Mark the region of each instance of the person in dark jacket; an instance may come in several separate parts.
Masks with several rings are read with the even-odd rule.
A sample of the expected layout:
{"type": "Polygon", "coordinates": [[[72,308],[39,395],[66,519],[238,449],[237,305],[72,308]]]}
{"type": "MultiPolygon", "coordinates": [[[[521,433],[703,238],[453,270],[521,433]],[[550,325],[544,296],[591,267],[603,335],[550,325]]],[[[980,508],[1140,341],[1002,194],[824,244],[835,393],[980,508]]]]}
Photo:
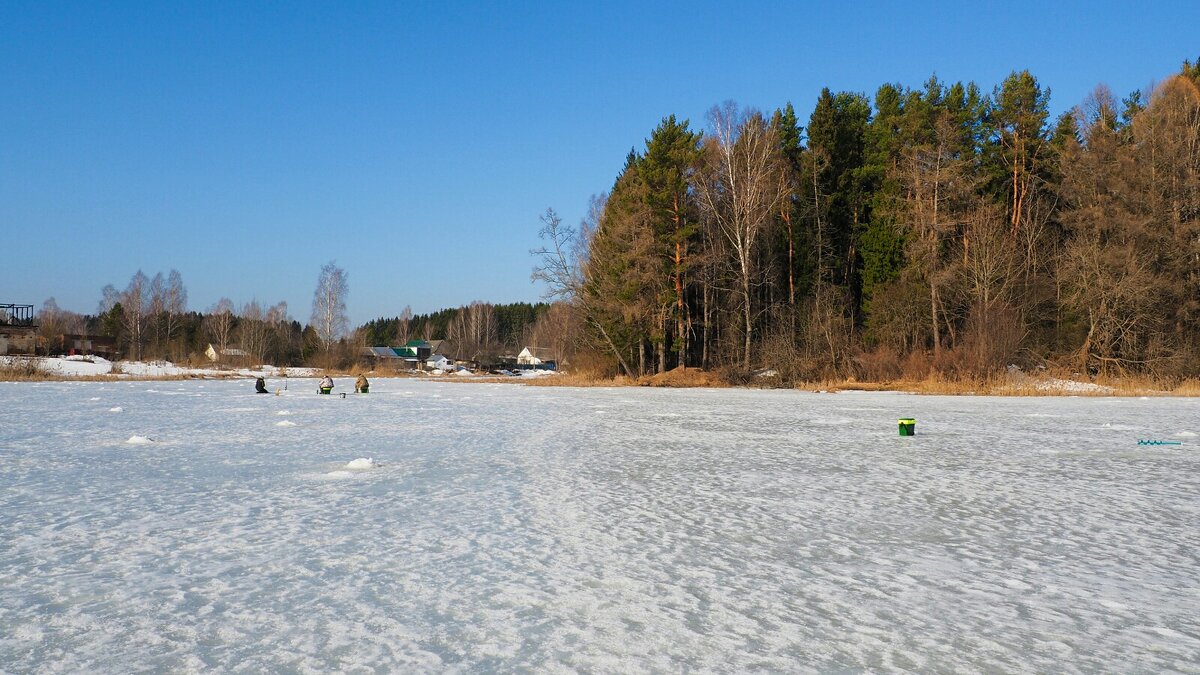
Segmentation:
{"type": "Polygon", "coordinates": [[[265,393],[269,393],[266,387],[264,377],[258,377],[256,381],[255,388],[256,392],[261,394],[265,393]]]}

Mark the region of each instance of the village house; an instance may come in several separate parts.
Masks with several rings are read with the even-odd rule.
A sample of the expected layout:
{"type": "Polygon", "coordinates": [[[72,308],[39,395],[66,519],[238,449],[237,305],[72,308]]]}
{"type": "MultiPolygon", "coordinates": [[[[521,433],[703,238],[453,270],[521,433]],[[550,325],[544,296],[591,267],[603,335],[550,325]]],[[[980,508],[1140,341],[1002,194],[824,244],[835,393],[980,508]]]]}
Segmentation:
{"type": "Polygon", "coordinates": [[[34,354],[36,350],[36,335],[37,327],[33,320],[33,305],[0,304],[0,355],[15,354],[34,354]]]}
{"type": "Polygon", "coordinates": [[[530,367],[548,370],[556,370],[556,362],[551,351],[547,349],[527,346],[517,355],[517,366],[530,367]]]}
{"type": "Polygon", "coordinates": [[[107,336],[80,334],[64,334],[52,342],[53,346],[67,355],[83,355],[98,356],[110,360],[115,360],[118,355],[117,345],[115,339],[107,336]]]}
{"type": "Polygon", "coordinates": [[[373,368],[380,370],[391,370],[395,371],[406,370],[414,370],[420,367],[420,363],[416,350],[405,347],[376,346],[367,348],[364,355],[370,360],[373,368]]]}
{"type": "Polygon", "coordinates": [[[218,363],[241,363],[249,358],[249,354],[241,349],[227,347],[222,349],[217,349],[213,344],[208,344],[205,354],[209,360],[218,363]]]}

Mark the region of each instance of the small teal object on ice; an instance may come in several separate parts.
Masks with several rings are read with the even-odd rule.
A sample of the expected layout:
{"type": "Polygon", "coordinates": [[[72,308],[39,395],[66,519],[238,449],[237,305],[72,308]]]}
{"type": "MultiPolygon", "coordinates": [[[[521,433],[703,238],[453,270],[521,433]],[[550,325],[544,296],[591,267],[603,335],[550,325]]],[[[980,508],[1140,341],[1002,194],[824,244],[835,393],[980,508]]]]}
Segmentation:
{"type": "Polygon", "coordinates": [[[899,426],[899,436],[915,436],[915,418],[901,418],[898,420],[899,426]]]}
{"type": "Polygon", "coordinates": [[[1156,446],[1167,445],[1183,445],[1182,441],[1158,440],[1151,440],[1139,439],[1136,443],[1139,445],[1156,446]]]}

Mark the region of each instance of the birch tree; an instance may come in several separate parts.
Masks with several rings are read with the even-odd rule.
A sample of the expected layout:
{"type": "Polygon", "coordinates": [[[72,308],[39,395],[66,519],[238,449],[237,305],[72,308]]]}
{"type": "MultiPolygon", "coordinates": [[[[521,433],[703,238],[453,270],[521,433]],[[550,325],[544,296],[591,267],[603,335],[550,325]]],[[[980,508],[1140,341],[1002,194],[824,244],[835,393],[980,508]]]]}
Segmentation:
{"type": "Polygon", "coordinates": [[[712,133],[705,144],[707,155],[702,178],[697,181],[697,195],[703,209],[729,244],[735,259],[735,270],[744,333],[742,363],[744,368],[750,368],[754,317],[753,288],[757,284],[756,251],[763,230],[790,194],[777,134],[758,111],[741,113],[731,101],[710,111],[712,133]]]}
{"type": "Polygon", "coordinates": [[[149,290],[149,280],[142,271],[138,270],[131,279],[125,290],[121,293],[119,301],[123,311],[122,316],[123,326],[130,342],[130,350],[135,359],[141,360],[147,325],[149,290]]]}
{"type": "Polygon", "coordinates": [[[314,295],[310,324],[314,327],[321,342],[322,349],[327,355],[335,342],[344,335],[349,324],[346,308],[346,300],[349,290],[347,274],[332,261],[322,267],[314,295]]]}
{"type": "Polygon", "coordinates": [[[270,328],[260,304],[254,299],[242,306],[237,332],[240,347],[253,360],[254,364],[260,364],[264,361],[269,342],[270,328]]]}
{"type": "Polygon", "coordinates": [[[218,354],[228,348],[233,336],[234,322],[234,304],[229,298],[220,298],[208,311],[203,321],[205,332],[213,343],[218,354]]]}

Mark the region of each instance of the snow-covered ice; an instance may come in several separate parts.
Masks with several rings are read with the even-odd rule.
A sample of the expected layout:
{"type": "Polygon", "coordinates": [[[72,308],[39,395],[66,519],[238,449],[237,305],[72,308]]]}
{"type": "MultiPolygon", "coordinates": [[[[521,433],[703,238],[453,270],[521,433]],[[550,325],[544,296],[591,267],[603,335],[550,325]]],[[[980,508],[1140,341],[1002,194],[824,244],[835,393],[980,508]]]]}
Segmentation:
{"type": "Polygon", "coordinates": [[[353,460],[352,460],[345,465],[345,468],[349,469],[362,470],[378,468],[379,464],[372,458],[358,458],[353,460]]]}
{"type": "Polygon", "coordinates": [[[122,361],[115,363],[98,356],[71,355],[58,357],[28,357],[0,356],[0,365],[31,364],[41,371],[67,377],[91,377],[107,375],[139,377],[228,377],[232,376],[251,377],[282,377],[287,376],[299,378],[316,376],[318,370],[313,368],[281,368],[264,364],[256,368],[197,368],[177,365],[166,361],[122,361]]]}
{"type": "Polygon", "coordinates": [[[240,381],[0,383],[0,669],[7,671],[470,671],[947,671],[964,672],[1199,671],[1200,662],[1200,401],[1194,399],[933,397],[861,392],[817,394],[786,391],[546,388],[378,378],[369,395],[317,396],[315,381],[294,382],[282,396],[257,396],[240,381]],[[898,417],[916,417],[916,437],[898,437],[898,417]],[[1139,438],[1182,438],[1179,446],[1136,446],[1139,438]],[[138,436],[156,441],[142,448],[126,442],[138,436]],[[276,427],[284,410],[297,427],[276,427]],[[369,470],[350,466],[370,457],[369,470]]]}

